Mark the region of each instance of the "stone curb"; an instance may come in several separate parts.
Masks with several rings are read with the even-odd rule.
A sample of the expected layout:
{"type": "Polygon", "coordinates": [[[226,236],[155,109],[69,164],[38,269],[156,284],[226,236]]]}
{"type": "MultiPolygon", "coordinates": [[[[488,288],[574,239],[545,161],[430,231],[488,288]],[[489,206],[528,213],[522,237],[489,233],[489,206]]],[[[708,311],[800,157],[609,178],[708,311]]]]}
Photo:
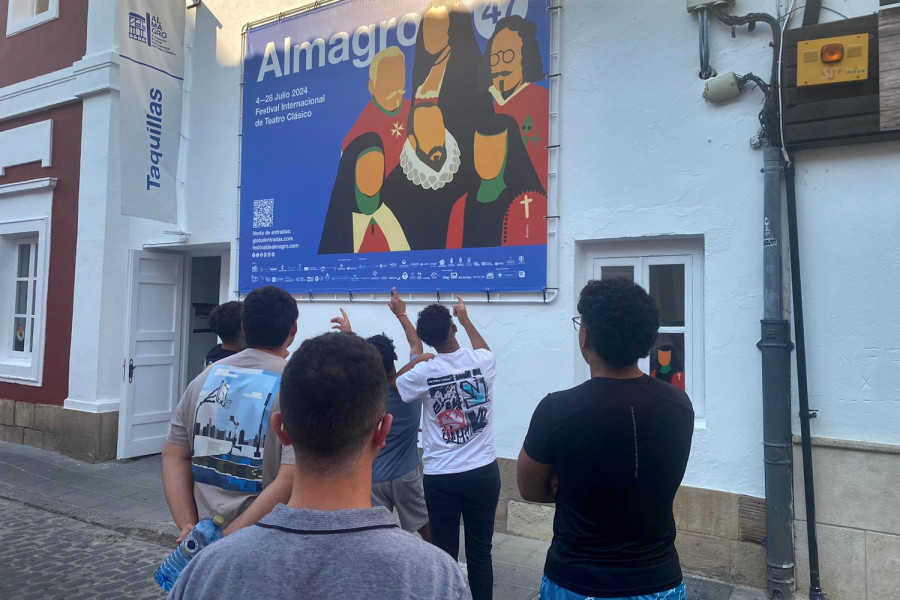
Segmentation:
{"type": "Polygon", "coordinates": [[[169,547],[175,547],[177,536],[168,531],[169,527],[161,524],[159,528],[136,526],[132,524],[125,524],[124,520],[96,518],[96,513],[88,509],[66,505],[54,499],[28,493],[20,494],[10,494],[8,489],[4,490],[0,489],[0,498],[89,524],[109,529],[126,536],[139,538],[146,541],[169,547]]]}

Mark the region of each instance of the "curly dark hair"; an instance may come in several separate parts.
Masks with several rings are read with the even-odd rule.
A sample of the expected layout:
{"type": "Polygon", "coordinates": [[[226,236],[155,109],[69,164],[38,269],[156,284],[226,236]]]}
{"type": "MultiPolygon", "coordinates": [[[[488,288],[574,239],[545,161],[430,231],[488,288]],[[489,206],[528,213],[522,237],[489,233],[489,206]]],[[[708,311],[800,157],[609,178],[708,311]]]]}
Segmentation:
{"type": "Polygon", "coordinates": [[[445,342],[450,334],[452,319],[449,310],[445,306],[438,304],[431,304],[423,309],[418,316],[416,324],[416,330],[419,337],[424,343],[432,347],[436,348],[445,342]]]}
{"type": "Polygon", "coordinates": [[[244,300],[242,311],[242,319],[247,346],[251,348],[276,348],[281,346],[289,336],[292,326],[297,320],[299,313],[296,300],[286,291],[276,286],[265,286],[251,291],[244,300]]]}
{"type": "Polygon", "coordinates": [[[488,89],[491,85],[492,81],[490,64],[493,42],[498,33],[506,29],[516,32],[522,41],[522,65],[523,81],[530,83],[538,82],[545,77],[544,68],[537,39],[537,25],[533,22],[515,14],[498,20],[493,33],[487,44],[481,62],[478,67],[478,77],[479,89],[488,89]]]}
{"type": "Polygon", "coordinates": [[[219,305],[212,309],[208,318],[208,323],[211,330],[221,339],[223,343],[232,343],[239,340],[241,332],[241,320],[242,302],[238,301],[231,301],[219,305]]]}
{"type": "Polygon", "coordinates": [[[639,359],[647,356],[656,339],[659,326],[659,312],[652,297],[641,287],[623,278],[590,281],[581,291],[577,309],[582,318],[582,325],[587,331],[592,347],[604,362],[613,367],[620,368],[632,365],[639,359]]]}
{"type": "Polygon", "coordinates": [[[389,375],[393,374],[395,367],[394,360],[395,362],[396,350],[393,340],[383,333],[366,338],[366,341],[373,345],[382,357],[385,373],[389,375]]]}
{"type": "Polygon", "coordinates": [[[345,468],[361,450],[377,424],[385,413],[387,382],[381,356],[371,344],[355,334],[331,332],[305,340],[294,354],[284,370],[280,391],[280,404],[284,426],[296,451],[298,464],[319,474],[332,474],[345,468]]]}

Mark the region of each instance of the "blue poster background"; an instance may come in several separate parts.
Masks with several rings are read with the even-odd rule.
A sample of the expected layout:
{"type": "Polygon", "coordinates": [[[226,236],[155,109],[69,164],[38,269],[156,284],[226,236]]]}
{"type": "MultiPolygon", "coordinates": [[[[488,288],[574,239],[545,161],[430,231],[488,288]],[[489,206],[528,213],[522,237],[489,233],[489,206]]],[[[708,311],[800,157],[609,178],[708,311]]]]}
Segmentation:
{"type": "MultiPolygon", "coordinates": [[[[323,226],[340,159],[343,139],[370,100],[368,63],[358,67],[353,60],[360,57],[349,44],[350,60],[319,66],[317,49],[312,68],[276,77],[271,71],[258,81],[267,45],[273,44],[280,67],[285,65],[285,37],[294,45],[321,38],[327,43],[335,33],[347,32],[351,37],[359,26],[376,25],[395,17],[404,29],[375,30],[376,51],[383,49],[382,43],[400,47],[407,59],[407,99],[410,95],[415,44],[398,43],[398,35],[414,40],[418,19],[402,19],[409,13],[423,14],[428,0],[347,0],[248,30],[244,65],[239,268],[239,288],[243,293],[264,285],[274,284],[294,293],[388,292],[395,285],[404,292],[464,291],[541,291],[547,284],[547,244],[450,250],[421,250],[355,254],[317,254],[323,226]],[[294,119],[277,120],[259,112],[269,106],[308,100],[309,104],[293,110],[294,119]]],[[[536,24],[544,73],[549,69],[549,13],[546,0],[469,1],[478,44],[483,51],[497,17],[514,10],[536,24]]],[[[547,78],[533,84],[548,88],[547,78]]]]}

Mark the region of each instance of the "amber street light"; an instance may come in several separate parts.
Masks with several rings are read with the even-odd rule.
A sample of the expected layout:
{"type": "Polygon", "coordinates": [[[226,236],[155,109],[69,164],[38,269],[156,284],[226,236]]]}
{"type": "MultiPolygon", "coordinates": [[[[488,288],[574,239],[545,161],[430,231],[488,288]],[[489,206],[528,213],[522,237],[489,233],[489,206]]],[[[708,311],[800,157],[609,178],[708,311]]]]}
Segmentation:
{"type": "Polygon", "coordinates": [[[821,48],[821,59],[823,63],[836,63],[841,61],[844,56],[844,46],[840,43],[834,43],[830,44],[827,44],[821,48]]]}

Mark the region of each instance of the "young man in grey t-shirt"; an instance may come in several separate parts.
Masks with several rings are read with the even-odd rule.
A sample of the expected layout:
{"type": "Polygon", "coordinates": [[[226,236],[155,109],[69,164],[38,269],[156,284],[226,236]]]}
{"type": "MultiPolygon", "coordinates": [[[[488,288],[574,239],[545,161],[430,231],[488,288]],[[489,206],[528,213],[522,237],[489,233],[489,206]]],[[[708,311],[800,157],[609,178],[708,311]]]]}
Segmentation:
{"type": "Polygon", "coordinates": [[[305,341],[295,353],[282,374],[281,411],[273,414],[273,430],[284,444],[292,443],[296,457],[292,494],[287,505],[279,505],[260,522],[204,549],[186,567],[170,595],[170,600],[239,597],[292,599],[305,598],[344,600],[383,598],[468,600],[472,598],[458,565],[443,551],[400,529],[387,509],[370,505],[372,462],[384,446],[393,417],[385,413],[387,383],[382,358],[372,345],[352,333],[329,333],[305,341]]]}
{"type": "Polygon", "coordinates": [[[298,312],[296,301],[288,292],[274,285],[252,290],[242,305],[242,321],[248,348],[209,366],[189,384],[172,417],[169,434],[162,453],[162,471],[165,496],[180,534],[179,541],[185,537],[200,519],[221,515],[227,523],[226,535],[256,522],[289,497],[292,483],[294,457],[292,449],[283,447],[269,426],[270,414],[278,410],[278,393],[287,350],[296,335],[298,312]]]}

